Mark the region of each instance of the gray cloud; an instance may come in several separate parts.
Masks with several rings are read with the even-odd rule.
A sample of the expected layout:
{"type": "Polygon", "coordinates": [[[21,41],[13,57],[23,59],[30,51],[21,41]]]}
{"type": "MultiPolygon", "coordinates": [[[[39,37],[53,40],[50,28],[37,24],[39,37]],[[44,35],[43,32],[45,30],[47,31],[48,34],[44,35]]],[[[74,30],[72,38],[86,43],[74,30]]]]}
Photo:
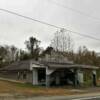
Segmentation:
{"type": "MultiPolygon", "coordinates": [[[[87,17],[72,11],[68,9],[63,8],[54,4],[48,0],[6,0],[0,0],[0,7],[6,9],[22,14],[33,18],[47,22],[52,24],[70,29],[76,31],[80,32],[84,34],[93,36],[99,38],[100,36],[100,21],[98,21],[89,17],[87,17]]],[[[41,47],[42,46],[44,46],[45,47],[50,44],[51,39],[53,38],[53,33],[58,29],[56,29],[52,27],[46,26],[39,23],[30,21],[26,19],[22,18],[0,11],[0,44],[14,44],[20,48],[25,48],[24,43],[25,40],[28,39],[29,36],[35,36],[42,41],[41,47]]],[[[74,9],[79,10],[83,12],[99,18],[100,18],[100,14],[99,12],[100,6],[99,8],[100,1],[98,0],[53,0],[59,3],[73,8],[74,9]]],[[[82,45],[86,45],[89,49],[98,51],[99,53],[100,47],[99,48],[100,42],[86,38],[81,37],[73,33],[73,34],[70,35],[73,37],[75,44],[75,46],[76,50],[78,46],[82,45]]]]}

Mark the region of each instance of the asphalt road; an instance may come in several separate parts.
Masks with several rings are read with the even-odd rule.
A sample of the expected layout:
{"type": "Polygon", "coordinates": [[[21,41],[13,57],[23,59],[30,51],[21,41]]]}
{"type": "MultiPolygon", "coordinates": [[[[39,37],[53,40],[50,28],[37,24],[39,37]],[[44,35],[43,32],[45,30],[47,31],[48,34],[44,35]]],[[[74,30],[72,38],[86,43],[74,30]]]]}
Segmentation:
{"type": "Polygon", "coordinates": [[[35,98],[37,97],[33,98],[35,97],[31,98],[9,98],[1,97],[0,100],[100,100],[100,96],[90,97],[74,97],[76,98],[72,97],[67,97],[63,96],[65,97],[41,97],[35,98]]]}
{"type": "MultiPolygon", "coordinates": [[[[62,97],[46,97],[36,98],[26,99],[27,100],[100,100],[100,96],[87,97],[68,97],[64,96],[62,97]]],[[[24,99],[24,100],[25,100],[25,99],[24,99]]]]}
{"type": "MultiPolygon", "coordinates": [[[[95,96],[97,97],[77,97],[73,98],[75,97],[70,98],[72,97],[68,98],[66,97],[60,98],[49,98],[39,99],[42,100],[100,100],[100,96],[95,96]]],[[[33,99],[31,100],[35,100],[37,99],[33,99]]]]}
{"type": "Polygon", "coordinates": [[[100,100],[100,96],[94,96],[92,97],[87,97],[75,98],[69,100],[100,100]]]}
{"type": "Polygon", "coordinates": [[[0,95],[0,100],[100,100],[100,93],[96,93],[94,94],[89,94],[81,95],[67,96],[54,96],[50,97],[52,96],[42,97],[35,97],[29,98],[25,98],[21,97],[23,98],[13,97],[15,98],[11,97],[1,97],[0,95]]]}
{"type": "MultiPolygon", "coordinates": [[[[62,96],[60,97],[61,96],[55,97],[42,97],[34,98],[26,99],[27,100],[100,100],[100,96],[98,95],[99,96],[95,95],[97,96],[83,96],[75,97],[77,96],[72,96],[66,97],[68,96],[62,96]]],[[[24,100],[25,100],[25,99],[24,99],[24,100]]]]}

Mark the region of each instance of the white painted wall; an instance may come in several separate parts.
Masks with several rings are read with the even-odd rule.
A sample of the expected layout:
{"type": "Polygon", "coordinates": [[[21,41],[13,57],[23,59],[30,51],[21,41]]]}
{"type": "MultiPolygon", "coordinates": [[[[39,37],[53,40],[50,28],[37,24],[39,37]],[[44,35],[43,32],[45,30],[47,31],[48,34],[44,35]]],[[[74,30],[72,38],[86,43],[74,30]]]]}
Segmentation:
{"type": "Polygon", "coordinates": [[[84,83],[84,79],[83,72],[78,72],[78,79],[79,83],[84,83]]]}
{"type": "Polygon", "coordinates": [[[33,85],[38,85],[38,70],[34,68],[33,71],[33,85]]]}

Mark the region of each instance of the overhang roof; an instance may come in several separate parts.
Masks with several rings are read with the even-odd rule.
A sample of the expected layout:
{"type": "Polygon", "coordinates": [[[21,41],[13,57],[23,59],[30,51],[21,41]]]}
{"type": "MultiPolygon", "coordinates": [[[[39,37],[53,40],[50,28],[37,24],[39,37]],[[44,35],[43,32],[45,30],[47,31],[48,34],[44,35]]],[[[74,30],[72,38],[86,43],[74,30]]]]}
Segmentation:
{"type": "Polygon", "coordinates": [[[1,68],[0,70],[9,70],[7,71],[14,70],[28,70],[30,68],[28,66],[30,65],[29,61],[17,61],[19,62],[15,62],[7,66],[1,68]]]}
{"type": "Polygon", "coordinates": [[[98,69],[99,67],[88,65],[75,64],[66,65],[62,64],[48,64],[48,67],[51,68],[72,68],[77,69],[75,68],[88,69],[98,69]]]}
{"type": "Polygon", "coordinates": [[[0,68],[0,70],[10,71],[14,70],[18,71],[16,70],[30,70],[30,63],[33,62],[35,64],[40,64],[38,62],[31,60],[25,60],[23,61],[18,61],[11,64],[7,66],[0,68]]]}
{"type": "MultiPolygon", "coordinates": [[[[72,68],[76,69],[74,68],[88,69],[98,69],[99,67],[88,65],[74,64],[66,62],[68,63],[63,63],[59,62],[61,63],[57,62],[38,62],[31,60],[24,60],[26,61],[21,61],[15,62],[7,66],[0,68],[0,71],[3,71],[1,70],[6,71],[14,71],[12,70],[16,71],[19,70],[17,71],[21,70],[19,71],[24,70],[30,70],[30,63],[36,65],[38,65],[38,68],[42,68],[44,66],[45,69],[46,67],[53,68],[57,68],[55,69],[60,68],[72,68]]],[[[35,66],[32,67],[35,68],[35,66]]]]}

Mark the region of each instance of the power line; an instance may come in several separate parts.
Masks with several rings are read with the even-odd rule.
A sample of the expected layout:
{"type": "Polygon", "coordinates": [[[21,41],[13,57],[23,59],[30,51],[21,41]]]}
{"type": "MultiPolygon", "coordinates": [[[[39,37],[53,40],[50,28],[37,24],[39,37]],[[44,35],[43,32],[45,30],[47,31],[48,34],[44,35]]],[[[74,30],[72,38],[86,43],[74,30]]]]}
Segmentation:
{"type": "Polygon", "coordinates": [[[66,29],[67,28],[62,28],[62,27],[51,24],[50,24],[46,22],[41,21],[30,17],[22,15],[18,13],[10,11],[9,10],[0,8],[1,11],[9,13],[17,16],[22,17],[26,19],[40,23],[45,25],[53,27],[59,29],[65,29],[67,31],[74,33],[83,37],[89,38],[95,40],[100,41],[100,39],[93,37],[88,35],[82,34],[81,33],[70,30],[66,29]]]}
{"type": "Polygon", "coordinates": [[[79,14],[83,15],[87,17],[89,17],[96,20],[100,21],[100,18],[95,17],[90,15],[90,14],[85,13],[79,10],[77,10],[73,8],[67,6],[56,2],[51,0],[47,0],[50,2],[58,6],[62,7],[66,9],[68,9],[79,14]]]}
{"type": "Polygon", "coordinates": [[[27,19],[37,22],[50,26],[57,28],[59,28],[60,30],[61,27],[56,26],[52,24],[47,23],[42,21],[40,21],[36,19],[26,16],[23,15],[12,11],[8,11],[10,10],[0,8],[0,10],[14,15],[25,18],[26,19],[27,19]]]}
{"type": "Polygon", "coordinates": [[[69,31],[80,36],[92,39],[99,41],[100,41],[100,39],[96,38],[95,37],[84,34],[81,34],[81,33],[69,30],[67,31],[69,31]]]}

